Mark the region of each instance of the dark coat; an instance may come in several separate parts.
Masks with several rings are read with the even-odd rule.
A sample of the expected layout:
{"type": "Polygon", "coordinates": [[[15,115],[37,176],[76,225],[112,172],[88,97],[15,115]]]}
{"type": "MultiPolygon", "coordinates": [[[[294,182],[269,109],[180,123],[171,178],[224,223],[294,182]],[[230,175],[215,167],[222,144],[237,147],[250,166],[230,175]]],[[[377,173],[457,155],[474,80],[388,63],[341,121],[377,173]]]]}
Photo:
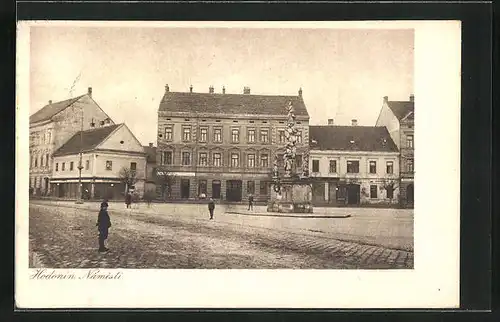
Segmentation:
{"type": "Polygon", "coordinates": [[[125,202],[126,204],[130,204],[131,202],[132,196],[129,194],[128,193],[125,197],[125,202]]]}
{"type": "Polygon", "coordinates": [[[248,199],[250,201],[248,202],[253,202],[254,200],[254,198],[251,194],[248,199]]]}
{"type": "Polygon", "coordinates": [[[98,226],[99,231],[106,231],[107,233],[108,228],[111,227],[111,224],[109,215],[107,211],[108,210],[105,210],[101,209],[98,215],[98,218],[96,226],[98,226]]]}
{"type": "Polygon", "coordinates": [[[209,201],[208,205],[208,209],[210,210],[214,210],[215,208],[215,203],[213,201],[209,201]]]}

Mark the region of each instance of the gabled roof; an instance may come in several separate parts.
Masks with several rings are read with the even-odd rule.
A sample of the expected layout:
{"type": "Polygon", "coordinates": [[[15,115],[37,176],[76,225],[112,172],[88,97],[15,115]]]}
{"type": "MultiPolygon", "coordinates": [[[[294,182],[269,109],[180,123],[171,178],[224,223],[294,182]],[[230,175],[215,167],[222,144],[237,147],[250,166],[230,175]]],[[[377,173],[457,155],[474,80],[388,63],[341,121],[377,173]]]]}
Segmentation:
{"type": "Polygon", "coordinates": [[[398,120],[401,120],[407,116],[408,116],[409,120],[414,118],[414,102],[412,101],[388,101],[387,104],[398,120]]]}
{"type": "Polygon", "coordinates": [[[145,152],[147,156],[146,155],[147,162],[157,163],[156,162],[156,154],[157,148],[153,146],[143,146],[145,152]]]}
{"type": "Polygon", "coordinates": [[[30,123],[34,123],[42,121],[51,119],[55,115],[59,113],[65,109],[70,106],[81,98],[86,94],[76,97],[46,105],[41,109],[36,112],[30,116],[30,123]]]}
{"type": "Polygon", "coordinates": [[[79,131],[72,137],[54,153],[54,156],[69,154],[75,154],[80,153],[80,150],[84,151],[88,151],[94,149],[101,143],[113,132],[119,127],[124,124],[117,124],[83,131],[79,131]],[[79,134],[82,133],[82,136],[79,134]]]}
{"type": "Polygon", "coordinates": [[[381,152],[397,152],[398,150],[385,127],[359,126],[330,126],[309,126],[309,132],[310,146],[311,150],[327,150],[350,151],[381,152]]]}
{"type": "Polygon", "coordinates": [[[174,92],[166,92],[159,106],[159,111],[198,113],[250,114],[257,115],[287,115],[286,107],[291,100],[295,110],[295,115],[300,116],[309,116],[302,97],[298,96],[257,95],[247,94],[228,94],[208,93],[174,92]]]}

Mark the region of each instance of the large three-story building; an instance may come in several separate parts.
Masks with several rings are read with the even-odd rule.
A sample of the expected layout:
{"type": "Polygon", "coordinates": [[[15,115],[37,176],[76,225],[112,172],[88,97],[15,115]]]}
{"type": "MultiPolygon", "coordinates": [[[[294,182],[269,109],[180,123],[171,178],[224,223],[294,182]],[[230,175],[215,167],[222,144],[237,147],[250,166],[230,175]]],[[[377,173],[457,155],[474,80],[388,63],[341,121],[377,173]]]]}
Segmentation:
{"type": "Polygon", "coordinates": [[[301,166],[301,156],[308,150],[309,130],[309,116],[302,97],[302,90],[295,96],[263,95],[252,95],[248,87],[244,88],[243,94],[228,94],[223,87],[222,93],[215,93],[213,86],[205,93],[194,92],[191,85],[189,92],[171,92],[167,84],[158,112],[157,175],[167,174],[173,179],[169,185],[158,185],[158,193],[162,195],[167,194],[172,199],[194,199],[206,196],[231,201],[240,201],[246,199],[249,194],[253,194],[256,201],[267,201],[270,195],[271,169],[276,155],[281,160],[284,149],[287,114],[286,108],[291,101],[294,106],[299,136],[297,147],[297,166],[301,166]]]}

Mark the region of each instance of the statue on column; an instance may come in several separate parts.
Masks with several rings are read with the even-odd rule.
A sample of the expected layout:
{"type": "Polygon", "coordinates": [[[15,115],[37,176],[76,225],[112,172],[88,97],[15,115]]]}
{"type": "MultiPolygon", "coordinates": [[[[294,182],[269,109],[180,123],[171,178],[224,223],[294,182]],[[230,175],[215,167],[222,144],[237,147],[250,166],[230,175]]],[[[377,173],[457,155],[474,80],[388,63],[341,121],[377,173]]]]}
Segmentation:
{"type": "Polygon", "coordinates": [[[304,177],[308,177],[309,175],[309,152],[305,152],[303,156],[302,173],[304,177]]]}

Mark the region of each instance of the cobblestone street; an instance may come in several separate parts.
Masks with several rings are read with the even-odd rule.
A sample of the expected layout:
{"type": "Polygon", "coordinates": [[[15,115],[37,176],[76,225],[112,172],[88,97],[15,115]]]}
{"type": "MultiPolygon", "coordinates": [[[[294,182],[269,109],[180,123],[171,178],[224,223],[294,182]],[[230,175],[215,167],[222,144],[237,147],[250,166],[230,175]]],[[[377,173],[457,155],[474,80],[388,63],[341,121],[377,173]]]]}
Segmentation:
{"type": "Polygon", "coordinates": [[[162,205],[154,205],[150,208],[141,204],[132,209],[124,209],[123,204],[110,204],[109,211],[112,223],[108,241],[109,253],[97,253],[97,230],[95,226],[97,216],[98,204],[90,202],[80,206],[70,202],[30,202],[29,226],[30,244],[30,267],[73,268],[244,268],[270,269],[283,268],[312,269],[326,268],[333,269],[349,268],[354,269],[413,268],[413,250],[406,238],[395,236],[396,242],[390,242],[390,236],[385,232],[386,238],[377,244],[377,238],[358,239],[352,231],[342,234],[338,231],[342,225],[339,221],[347,219],[336,219],[336,232],[309,228],[325,222],[326,218],[283,218],[275,219],[256,216],[224,213],[219,206],[215,221],[209,221],[203,207],[195,205],[177,205],[169,211],[162,205]],[[277,226],[277,220],[284,221],[277,226]]]}

